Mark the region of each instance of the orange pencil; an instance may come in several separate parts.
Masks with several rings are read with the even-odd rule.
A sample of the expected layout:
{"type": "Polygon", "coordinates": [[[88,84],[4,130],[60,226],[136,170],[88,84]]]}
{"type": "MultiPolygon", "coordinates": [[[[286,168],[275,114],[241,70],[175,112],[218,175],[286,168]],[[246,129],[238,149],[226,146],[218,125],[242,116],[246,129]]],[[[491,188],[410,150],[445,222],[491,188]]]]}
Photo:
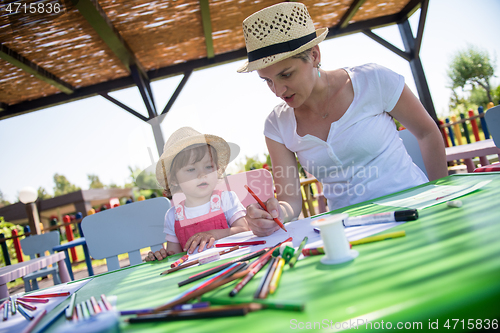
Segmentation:
{"type": "MultiPolygon", "coordinates": [[[[259,204],[263,209],[269,213],[265,205],[264,204],[252,190],[246,185],[243,185],[259,204]]],[[[274,220],[286,233],[287,231],[283,224],[278,218],[274,218],[274,220]]]]}

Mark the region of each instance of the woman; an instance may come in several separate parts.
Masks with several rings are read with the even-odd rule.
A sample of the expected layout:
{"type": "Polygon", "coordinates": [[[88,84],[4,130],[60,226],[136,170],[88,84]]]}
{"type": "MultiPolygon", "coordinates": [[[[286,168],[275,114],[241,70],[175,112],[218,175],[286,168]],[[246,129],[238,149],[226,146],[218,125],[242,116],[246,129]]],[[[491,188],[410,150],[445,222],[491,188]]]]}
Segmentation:
{"type": "Polygon", "coordinates": [[[255,204],[247,207],[247,220],[252,231],[259,236],[269,235],[279,228],[272,219],[276,217],[285,222],[296,219],[300,213],[302,201],[295,153],[304,169],[321,181],[330,210],[343,207],[415,186],[428,181],[427,177],[411,160],[399,138],[393,117],[402,123],[418,140],[429,179],[433,180],[446,176],[447,172],[444,143],[437,127],[422,105],[405,84],[403,77],[383,67],[373,64],[356,67],[327,71],[320,69],[321,55],[318,44],[327,36],[328,28],[316,30],[305,6],[299,3],[290,2],[277,4],[255,13],[243,21],[243,28],[248,54],[248,61],[238,72],[250,72],[256,70],[272,91],[284,101],[267,118],[264,132],[272,163],[278,199],[269,199],[267,203],[268,213],[255,204]]]}

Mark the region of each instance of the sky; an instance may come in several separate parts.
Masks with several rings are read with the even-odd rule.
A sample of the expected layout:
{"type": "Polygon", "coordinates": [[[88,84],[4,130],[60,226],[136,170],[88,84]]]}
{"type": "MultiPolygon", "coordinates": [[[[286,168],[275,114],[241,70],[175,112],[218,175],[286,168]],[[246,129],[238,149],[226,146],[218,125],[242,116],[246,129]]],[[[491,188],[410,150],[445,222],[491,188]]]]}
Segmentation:
{"type": "MultiPolygon", "coordinates": [[[[49,194],[53,194],[53,177],[56,173],[64,175],[72,183],[84,189],[89,187],[88,174],[95,174],[106,185],[113,183],[121,186],[132,181],[128,167],[144,169],[159,158],[151,126],[103,98],[97,96],[0,121],[0,188],[5,200],[16,202],[20,189],[26,186],[36,188],[43,187],[49,194]]],[[[165,142],[174,131],[183,126],[190,126],[202,133],[217,135],[240,146],[240,155],[227,167],[229,173],[238,171],[238,166],[246,157],[258,156],[263,162],[266,149],[263,128],[266,117],[280,101],[269,89],[256,73],[236,73],[243,60],[194,72],[161,124],[165,142]]],[[[488,52],[496,61],[495,74],[500,75],[500,46],[498,32],[500,28],[500,0],[430,0],[420,54],[421,59],[437,114],[440,118],[448,114],[448,103],[451,93],[446,72],[454,55],[472,44],[488,52]]],[[[325,41],[320,44],[323,70],[329,70],[374,62],[387,67],[404,76],[409,88],[418,95],[408,62],[362,34],[358,33],[325,41]]],[[[182,77],[178,76],[151,83],[157,108],[162,111],[182,77]]],[[[136,87],[109,94],[147,117],[147,112],[136,87]]],[[[404,49],[397,26],[393,25],[373,31],[400,48],[404,49]]],[[[409,19],[415,35],[417,30],[419,11],[409,19]]],[[[497,86],[500,82],[497,76],[492,83],[497,86]]]]}

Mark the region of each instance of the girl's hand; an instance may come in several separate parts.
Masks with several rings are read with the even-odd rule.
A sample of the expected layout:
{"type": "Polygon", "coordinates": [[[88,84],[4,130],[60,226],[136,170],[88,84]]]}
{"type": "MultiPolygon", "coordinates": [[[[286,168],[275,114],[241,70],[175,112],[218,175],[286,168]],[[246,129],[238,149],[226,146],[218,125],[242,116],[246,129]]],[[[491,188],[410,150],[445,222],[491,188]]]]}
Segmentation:
{"type": "Polygon", "coordinates": [[[267,209],[270,213],[267,212],[257,203],[252,204],[247,207],[247,213],[246,218],[248,225],[254,234],[259,237],[262,237],[270,235],[281,228],[279,226],[272,218],[277,218],[281,220],[280,217],[280,213],[281,211],[279,201],[275,198],[269,198],[265,203],[267,209]]]}
{"type": "Polygon", "coordinates": [[[199,246],[198,252],[202,252],[206,244],[207,249],[212,247],[216,239],[214,235],[213,235],[209,232],[200,232],[190,237],[186,243],[185,248],[184,246],[184,251],[186,251],[190,254],[192,254],[197,246],[199,246]]]}
{"type": "Polygon", "coordinates": [[[176,251],[166,251],[163,247],[162,249],[153,253],[151,250],[145,258],[145,261],[149,261],[162,260],[176,253],[174,252],[176,251]]]}

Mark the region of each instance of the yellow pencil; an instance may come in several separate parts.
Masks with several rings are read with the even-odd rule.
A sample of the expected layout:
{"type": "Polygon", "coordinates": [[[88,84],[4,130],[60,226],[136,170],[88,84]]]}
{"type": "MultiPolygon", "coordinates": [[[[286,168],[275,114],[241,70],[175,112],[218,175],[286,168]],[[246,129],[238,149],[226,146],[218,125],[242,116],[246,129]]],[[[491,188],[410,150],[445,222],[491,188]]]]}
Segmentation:
{"type": "Polygon", "coordinates": [[[395,232],[374,236],[368,237],[353,241],[350,241],[350,244],[354,246],[354,245],[358,245],[368,243],[394,238],[403,237],[405,236],[405,232],[404,230],[402,231],[395,232]]]}
{"type": "Polygon", "coordinates": [[[279,262],[275,272],[270,283],[269,291],[271,295],[272,294],[274,293],[278,285],[280,277],[281,277],[285,262],[285,258],[281,258],[279,262]]]}

